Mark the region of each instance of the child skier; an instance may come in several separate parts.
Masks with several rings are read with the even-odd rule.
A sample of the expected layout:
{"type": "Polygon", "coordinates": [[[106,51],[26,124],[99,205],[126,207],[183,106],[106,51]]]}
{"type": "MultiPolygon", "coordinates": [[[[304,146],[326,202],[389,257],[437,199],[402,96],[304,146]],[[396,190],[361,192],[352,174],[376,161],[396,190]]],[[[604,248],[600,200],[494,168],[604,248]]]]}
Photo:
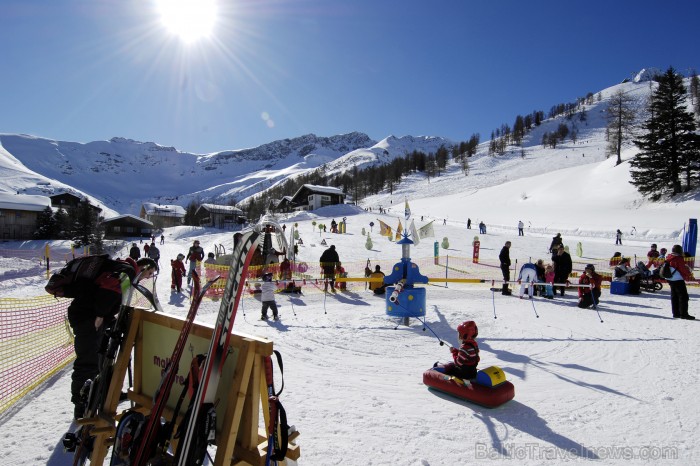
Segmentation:
{"type": "Polygon", "coordinates": [[[546,281],[545,290],[545,297],[548,299],[553,299],[554,297],[553,291],[554,275],[555,277],[553,266],[550,264],[548,264],[545,269],[545,283],[546,281]]]}
{"type": "Polygon", "coordinates": [[[450,349],[454,362],[446,363],[436,363],[434,367],[437,371],[464,379],[472,379],[476,378],[477,370],[477,366],[480,361],[478,343],[474,340],[478,335],[478,329],[475,321],[465,321],[457,327],[460,344],[460,348],[451,347],[450,349]]]}
{"type": "Polygon", "coordinates": [[[181,292],[182,282],[182,277],[186,274],[186,270],[184,265],[182,261],[186,257],[180,253],[175,260],[171,260],[172,273],[171,274],[171,290],[174,291],[181,292]]]}
{"type": "Polygon", "coordinates": [[[261,316],[261,320],[267,320],[268,318],[267,312],[268,308],[272,309],[274,320],[279,320],[278,311],[274,295],[276,286],[273,280],[273,273],[266,267],[264,267],[262,276],[261,297],[262,305],[261,316]]]}

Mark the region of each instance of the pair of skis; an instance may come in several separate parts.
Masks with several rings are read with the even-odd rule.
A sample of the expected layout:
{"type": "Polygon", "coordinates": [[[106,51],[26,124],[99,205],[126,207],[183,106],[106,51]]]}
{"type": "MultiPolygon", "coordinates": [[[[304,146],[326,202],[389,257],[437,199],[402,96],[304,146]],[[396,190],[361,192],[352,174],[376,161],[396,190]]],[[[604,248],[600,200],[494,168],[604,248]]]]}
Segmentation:
{"type": "MultiPolygon", "coordinates": [[[[208,352],[205,359],[197,389],[192,399],[186,428],[181,430],[181,437],[176,454],[177,464],[181,466],[202,465],[206,454],[206,446],[213,441],[213,417],[216,392],[225,360],[228,353],[229,342],[238,306],[244,286],[244,278],[261,235],[256,231],[249,231],[240,238],[233,252],[229,275],[221,302],[219,312],[208,352]]],[[[187,318],[160,386],[155,396],[151,413],[142,428],[136,423],[132,430],[126,426],[124,430],[134,439],[129,446],[118,434],[117,439],[120,449],[114,448],[112,465],[144,466],[153,458],[164,452],[169,442],[172,426],[162,427],[161,416],[177,373],[177,368],[197,310],[206,291],[214,280],[206,284],[199,293],[194,296],[187,318]]]]}
{"type": "Polygon", "coordinates": [[[173,425],[161,423],[161,418],[173,385],[176,379],[180,360],[185,348],[187,339],[193,326],[197,311],[204,295],[209,287],[221,277],[216,277],[208,282],[198,291],[199,278],[193,271],[193,278],[195,282],[195,293],[181,331],[168,364],[164,371],[161,382],[154,396],[153,406],[144,426],[139,435],[138,445],[132,449],[133,455],[132,465],[139,466],[145,466],[150,459],[162,453],[158,451],[158,447],[166,447],[173,425]]]}

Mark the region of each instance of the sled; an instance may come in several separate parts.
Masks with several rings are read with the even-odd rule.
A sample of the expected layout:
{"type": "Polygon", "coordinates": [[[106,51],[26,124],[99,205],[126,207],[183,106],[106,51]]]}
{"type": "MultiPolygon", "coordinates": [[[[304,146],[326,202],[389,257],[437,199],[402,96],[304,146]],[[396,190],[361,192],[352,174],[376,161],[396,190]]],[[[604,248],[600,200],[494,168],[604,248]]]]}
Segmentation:
{"type": "Polygon", "coordinates": [[[509,401],[514,398],[514,387],[512,383],[506,380],[505,374],[498,366],[491,366],[477,372],[477,378],[470,380],[466,380],[440,372],[433,367],[423,373],[423,383],[431,388],[470,402],[489,408],[495,408],[509,401]]]}

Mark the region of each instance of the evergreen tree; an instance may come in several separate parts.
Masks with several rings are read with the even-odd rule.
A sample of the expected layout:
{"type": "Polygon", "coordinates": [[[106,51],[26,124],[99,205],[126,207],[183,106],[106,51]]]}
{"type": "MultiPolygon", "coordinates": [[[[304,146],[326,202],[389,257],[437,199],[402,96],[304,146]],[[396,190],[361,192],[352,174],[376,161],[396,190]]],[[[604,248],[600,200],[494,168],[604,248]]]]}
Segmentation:
{"type": "Polygon", "coordinates": [[[56,236],[60,239],[66,239],[70,238],[71,222],[69,214],[63,208],[59,208],[54,215],[55,222],[56,236]]]}
{"type": "Polygon", "coordinates": [[[643,125],[645,132],[639,139],[634,141],[641,151],[631,162],[632,184],[643,194],[649,194],[653,200],[657,200],[664,194],[676,195],[682,192],[681,174],[685,172],[686,178],[686,189],[691,189],[698,172],[698,137],[694,133],[696,127],[692,114],[686,110],[686,92],[682,78],[672,67],[658,79],[658,86],[652,96],[649,110],[650,116],[643,125]]]}
{"type": "Polygon", "coordinates": [[[618,90],[611,98],[606,109],[607,129],[609,137],[609,143],[607,149],[608,155],[616,154],[617,158],[616,165],[621,164],[621,150],[625,142],[633,137],[633,131],[637,113],[636,102],[632,97],[620,90],[618,90]]]}
{"type": "Polygon", "coordinates": [[[79,247],[90,246],[92,249],[91,253],[99,253],[103,250],[101,229],[98,227],[99,219],[96,211],[92,206],[89,200],[85,199],[78,204],[79,205],[70,211],[72,223],[71,237],[74,247],[79,248],[79,247]]]}
{"type": "Polygon", "coordinates": [[[37,228],[33,235],[34,239],[52,239],[56,237],[56,221],[52,209],[47,206],[43,211],[38,214],[37,221],[37,228]]]}
{"type": "Polygon", "coordinates": [[[185,216],[183,220],[185,225],[193,226],[197,226],[197,222],[195,214],[199,206],[199,202],[192,200],[185,209],[185,216]]]}

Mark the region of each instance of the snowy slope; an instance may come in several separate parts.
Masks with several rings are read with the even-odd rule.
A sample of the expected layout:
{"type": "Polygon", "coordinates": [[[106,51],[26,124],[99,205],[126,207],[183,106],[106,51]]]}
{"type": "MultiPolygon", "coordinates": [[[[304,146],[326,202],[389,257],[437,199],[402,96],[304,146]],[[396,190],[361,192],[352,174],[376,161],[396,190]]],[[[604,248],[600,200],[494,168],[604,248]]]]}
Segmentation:
{"type": "MultiPolygon", "coordinates": [[[[488,464],[589,464],[590,458],[599,458],[602,464],[696,464],[700,457],[694,438],[700,414],[692,387],[698,383],[698,373],[691,366],[700,347],[694,322],[670,319],[668,291],[638,296],[612,296],[604,290],[600,312],[576,309],[572,292],[562,299],[531,301],[491,294],[487,285],[427,286],[427,330],[414,320],[410,327],[399,327],[385,315],[384,301],[361,288],[327,297],[311,284],[300,297],[278,296],[283,321],[272,325],[258,321],[260,302],[245,298],[235,324],[236,331],[269,337],[285,358],[285,388],[283,399],[290,420],[301,433],[302,465],[421,465],[488,464]],[[482,366],[501,365],[516,388],[516,399],[497,409],[486,409],[427,390],[421,383],[421,373],[436,361],[450,358],[431,331],[454,345],[457,325],[467,318],[478,322],[482,366]]],[[[11,434],[0,436],[0,457],[5,465],[71,464],[61,451],[59,438],[70,425],[71,406],[68,400],[70,370],[65,370],[1,420],[2,431],[11,434]]],[[[366,251],[360,230],[378,217],[360,210],[328,208],[287,220],[298,223],[305,244],[300,249],[301,260],[315,262],[322,251],[321,239],[336,245],[346,267],[363,266],[368,257],[386,269],[400,258],[400,247],[375,234],[373,251],[366,251]],[[348,235],[319,235],[310,221],[325,223],[348,216],[348,235]]],[[[530,256],[548,259],[543,253],[552,236],[526,230],[526,237],[516,237],[513,231],[494,231],[481,236],[483,261],[494,261],[504,240],[513,240],[512,258],[522,262],[530,256]]],[[[208,252],[216,244],[231,245],[231,235],[211,230],[183,227],[166,230],[166,244],[160,248],[165,259],[185,250],[198,237],[208,252]]],[[[625,240],[623,248],[594,238],[563,235],[568,246],[581,240],[586,258],[606,258],[614,248],[628,255],[645,255],[649,242],[625,240]]],[[[450,223],[435,226],[436,239],[450,237],[450,256],[469,257],[474,231],[450,223]]],[[[188,299],[170,292],[167,278],[158,281],[159,294],[167,312],[184,316],[188,299]]],[[[3,283],[3,294],[25,296],[41,293],[43,278],[3,283]]],[[[197,320],[212,323],[219,303],[206,300],[197,320]]],[[[415,261],[431,256],[432,238],[411,249],[415,261]]],[[[573,209],[561,212],[562,227],[574,232],[578,221],[573,209]]],[[[416,197],[409,202],[414,216],[428,215],[416,197]]],[[[517,194],[505,183],[501,189],[504,199],[517,194]]],[[[696,310],[697,288],[692,288],[692,308],[696,310]]],[[[396,218],[380,216],[392,225],[396,218]]]]}

